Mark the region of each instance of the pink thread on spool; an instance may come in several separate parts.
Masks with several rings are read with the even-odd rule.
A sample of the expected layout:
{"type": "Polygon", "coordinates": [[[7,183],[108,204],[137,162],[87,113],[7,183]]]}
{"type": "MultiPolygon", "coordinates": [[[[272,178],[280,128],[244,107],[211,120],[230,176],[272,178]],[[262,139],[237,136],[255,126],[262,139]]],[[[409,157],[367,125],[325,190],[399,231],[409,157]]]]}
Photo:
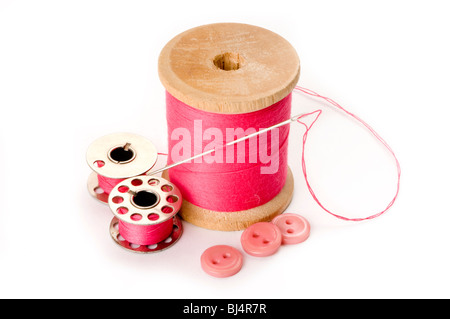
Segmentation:
{"type": "Polygon", "coordinates": [[[88,148],[86,156],[87,162],[93,171],[88,178],[88,190],[93,197],[104,203],[108,203],[108,198],[110,193],[114,187],[125,179],[144,174],[150,170],[155,165],[158,154],[155,147],[150,141],[143,137],[132,133],[113,133],[99,138],[92,143],[88,148]]]}
{"type": "MultiPolygon", "coordinates": [[[[285,184],[288,170],[287,160],[289,125],[285,125],[276,130],[276,149],[271,149],[273,135],[269,132],[263,136],[259,136],[223,149],[222,155],[217,162],[209,163],[206,156],[202,158],[201,162],[196,160],[170,169],[170,178],[172,182],[178,185],[185,199],[199,207],[216,211],[229,212],[247,210],[267,203],[279,193],[285,184]],[[260,154],[262,144],[267,144],[264,154],[269,154],[277,162],[269,164],[275,168],[273,172],[265,174],[260,173],[265,168],[270,171],[270,166],[262,162],[260,154]],[[231,147],[233,157],[228,159],[231,147]]],[[[291,94],[280,101],[259,111],[239,114],[223,114],[207,112],[193,108],[166,93],[168,131],[170,136],[180,127],[180,123],[186,123],[182,128],[188,130],[193,138],[197,133],[202,135],[209,130],[214,129],[224,133],[229,128],[241,128],[245,131],[254,128],[266,128],[290,118],[291,110],[291,94]],[[201,121],[201,127],[196,126],[196,122],[201,121]]],[[[212,148],[209,140],[202,140],[198,141],[191,139],[187,148],[192,150],[192,154],[198,154],[205,150],[212,148]]],[[[180,142],[169,138],[169,149],[174,150],[180,142]]],[[[215,142],[216,147],[230,142],[223,133],[223,139],[215,142]]],[[[168,166],[174,162],[173,157],[169,155],[168,166]]]]}
{"type": "MultiPolygon", "coordinates": [[[[179,34],[166,44],[159,57],[159,74],[166,91],[169,149],[169,163],[179,161],[173,157],[173,148],[177,146],[177,128],[192,136],[188,143],[190,151],[182,157],[187,158],[203,152],[204,148],[222,145],[226,140],[226,129],[258,130],[290,118],[291,94],[300,76],[300,62],[296,51],[284,38],[266,29],[246,24],[232,23],[216,23],[197,27],[179,34]],[[213,142],[213,129],[222,133],[222,137],[213,142]]],[[[287,164],[287,141],[289,125],[267,133],[267,143],[264,149],[271,156],[276,171],[265,175],[261,173],[262,163],[259,151],[249,153],[251,141],[263,141],[263,136],[233,145],[233,162],[221,163],[212,160],[218,152],[194,162],[171,168],[162,175],[177,184],[184,196],[183,207],[180,214],[186,221],[201,227],[218,230],[241,230],[256,222],[268,221],[285,210],[292,198],[294,178],[287,164]],[[243,162],[239,162],[237,157],[241,146],[245,146],[243,162]],[[275,133],[279,133],[279,144],[274,148],[271,143],[275,133]],[[258,160],[249,163],[248,158],[256,154],[258,160]],[[205,158],[209,158],[212,163],[205,163],[205,158]]],[[[227,154],[230,147],[226,147],[223,151],[227,154]]]]}
{"type": "Polygon", "coordinates": [[[182,195],[176,186],[163,178],[153,176],[143,175],[130,178],[124,180],[114,187],[110,194],[108,202],[111,210],[115,217],[112,220],[110,226],[110,233],[115,242],[122,247],[135,252],[147,253],[160,251],[173,245],[180,237],[182,233],[182,224],[178,217],[176,216],[182,205],[182,195]]]}

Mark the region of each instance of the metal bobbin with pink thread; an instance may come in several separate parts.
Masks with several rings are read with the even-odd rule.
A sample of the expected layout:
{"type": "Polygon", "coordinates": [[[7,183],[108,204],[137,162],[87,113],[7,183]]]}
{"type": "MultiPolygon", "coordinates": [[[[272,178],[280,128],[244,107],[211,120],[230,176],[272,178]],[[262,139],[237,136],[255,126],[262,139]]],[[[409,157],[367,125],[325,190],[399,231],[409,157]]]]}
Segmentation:
{"type": "Polygon", "coordinates": [[[110,234],[114,241],[120,246],[131,251],[141,253],[151,253],[160,251],[168,248],[174,245],[180,238],[182,234],[182,225],[181,221],[177,215],[182,205],[182,195],[176,186],[168,181],[160,177],[144,175],[131,178],[124,180],[114,187],[110,194],[108,202],[112,212],[115,216],[110,223],[110,234]]]}
{"type": "Polygon", "coordinates": [[[87,163],[93,171],[88,178],[87,184],[89,193],[95,198],[101,202],[108,203],[109,194],[113,187],[123,180],[129,178],[144,174],[150,170],[156,163],[158,154],[154,145],[147,139],[139,135],[131,133],[114,133],[100,137],[91,143],[87,150],[86,157],[87,163]]]}

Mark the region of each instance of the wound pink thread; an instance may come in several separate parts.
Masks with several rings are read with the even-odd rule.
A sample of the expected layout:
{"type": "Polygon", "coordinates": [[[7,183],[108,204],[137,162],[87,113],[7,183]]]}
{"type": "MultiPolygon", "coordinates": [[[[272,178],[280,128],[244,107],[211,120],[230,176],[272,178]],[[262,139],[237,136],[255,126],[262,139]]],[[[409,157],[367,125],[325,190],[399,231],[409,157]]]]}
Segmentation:
{"type": "Polygon", "coordinates": [[[330,214],[340,219],[348,221],[359,221],[371,219],[379,216],[388,210],[393,205],[397,198],[399,193],[401,170],[399,162],[395,154],[391,148],[387,143],[373,128],[360,118],[354,114],[346,110],[332,99],[325,97],[311,90],[297,86],[294,89],[309,95],[323,99],[335,107],[341,110],[351,117],[355,119],[366,127],[375,138],[383,144],[393,157],[395,159],[397,170],[397,186],[395,194],[392,200],[388,204],[386,208],[380,212],[364,218],[349,218],[335,214],[326,208],[324,206],[319,200],[309,182],[306,168],[305,155],[305,149],[308,133],[322,112],[321,109],[304,115],[297,120],[297,122],[305,126],[306,130],[303,137],[302,152],[302,168],[304,177],[309,191],[313,198],[320,207],[330,214]],[[313,114],[317,114],[315,119],[309,126],[300,120],[302,118],[313,114]]]}
{"type": "Polygon", "coordinates": [[[159,243],[167,239],[172,232],[173,228],[173,218],[166,221],[155,225],[137,225],[120,221],[118,225],[120,234],[124,239],[130,243],[140,245],[151,245],[159,243]]]}
{"type": "Polygon", "coordinates": [[[109,195],[114,187],[122,181],[125,179],[118,179],[110,178],[97,174],[98,180],[98,184],[99,186],[104,192],[105,193],[109,195]]]}
{"type": "MultiPolygon", "coordinates": [[[[289,124],[278,128],[279,140],[274,150],[271,146],[272,133],[266,133],[267,148],[263,151],[267,154],[278,156],[271,156],[276,162],[277,170],[272,174],[261,174],[261,167],[270,163],[263,163],[259,155],[260,149],[260,136],[223,148],[223,163],[207,163],[204,156],[201,163],[193,161],[169,169],[170,180],[179,187],[184,199],[197,206],[215,211],[226,212],[232,212],[250,209],[265,204],[274,198],[282,189],[286,180],[288,168],[287,161],[289,124]],[[241,143],[245,143],[245,159],[238,158],[238,150],[241,143]],[[225,159],[230,147],[234,149],[234,156],[230,162],[225,159]],[[257,149],[250,147],[254,141],[258,145],[257,149]],[[250,156],[254,156],[256,151],[257,156],[251,160],[250,156]]],[[[203,111],[192,107],[178,100],[166,91],[167,119],[169,144],[168,165],[174,162],[171,152],[176,144],[181,141],[170,138],[175,129],[184,128],[190,133],[190,154],[183,154],[183,158],[188,158],[194,155],[202,153],[211,140],[202,140],[203,133],[210,128],[219,129],[223,134],[223,139],[216,142],[215,146],[221,146],[231,141],[226,139],[226,128],[242,128],[244,131],[251,128],[258,130],[269,127],[290,118],[291,110],[291,94],[275,104],[258,111],[239,114],[222,114],[203,111]],[[201,136],[196,140],[196,134],[201,136]]]]}

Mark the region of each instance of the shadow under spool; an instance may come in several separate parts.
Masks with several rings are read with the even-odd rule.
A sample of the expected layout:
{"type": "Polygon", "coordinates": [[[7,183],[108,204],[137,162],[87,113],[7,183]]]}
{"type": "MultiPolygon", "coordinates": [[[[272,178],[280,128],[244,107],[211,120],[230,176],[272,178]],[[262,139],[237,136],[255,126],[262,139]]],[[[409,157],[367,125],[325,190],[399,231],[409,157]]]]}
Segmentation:
{"type": "MultiPolygon", "coordinates": [[[[219,23],[196,27],[179,34],[166,44],[159,57],[159,77],[168,94],[181,102],[201,111],[219,114],[243,114],[263,110],[286,98],[293,90],[298,81],[300,73],[300,62],[296,51],[283,37],[266,29],[246,24],[232,23],[219,23]]],[[[198,226],[210,229],[231,231],[244,229],[255,222],[267,221],[284,211],[291,201],[293,192],[293,175],[288,167],[284,187],[270,200],[262,205],[239,211],[220,211],[196,206],[184,198],[180,214],[183,219],[198,226]]],[[[174,178],[172,169],[163,173],[163,177],[169,180],[174,178]]],[[[182,188],[190,185],[178,185],[182,188]]],[[[184,182],[177,179],[178,184],[184,182]]]]}

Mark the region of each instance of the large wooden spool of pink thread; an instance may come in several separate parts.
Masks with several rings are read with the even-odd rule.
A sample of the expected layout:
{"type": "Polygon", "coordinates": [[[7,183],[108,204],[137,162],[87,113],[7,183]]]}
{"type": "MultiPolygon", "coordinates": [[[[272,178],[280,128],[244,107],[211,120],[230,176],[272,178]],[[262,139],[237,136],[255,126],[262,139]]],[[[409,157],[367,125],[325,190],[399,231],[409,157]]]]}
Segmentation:
{"type": "MultiPolygon", "coordinates": [[[[230,23],[219,23],[196,27],[174,37],[162,50],[159,60],[159,73],[160,79],[167,92],[167,112],[169,147],[169,157],[168,164],[176,162],[171,153],[178,140],[174,140],[172,135],[177,127],[186,129],[193,134],[199,123],[203,124],[202,135],[209,128],[240,128],[244,130],[253,127],[258,130],[290,118],[291,94],[299,79],[300,63],[295,49],[282,36],[263,28],[246,24],[230,23]]],[[[179,187],[183,196],[183,204],[179,214],[184,220],[201,227],[217,230],[241,230],[256,222],[268,221],[284,211],[292,199],[294,183],[293,176],[287,164],[287,139],[289,132],[289,124],[280,129],[280,143],[279,152],[279,167],[276,173],[258,175],[256,170],[261,163],[202,163],[194,162],[177,166],[164,172],[163,176],[179,187]]],[[[202,141],[200,146],[193,140],[191,146],[192,154],[183,154],[187,157],[203,152],[203,147],[212,141],[202,141]]],[[[246,159],[255,149],[250,148],[250,141],[246,141],[246,159]]],[[[236,143],[235,151],[240,147],[236,143]]]]}

